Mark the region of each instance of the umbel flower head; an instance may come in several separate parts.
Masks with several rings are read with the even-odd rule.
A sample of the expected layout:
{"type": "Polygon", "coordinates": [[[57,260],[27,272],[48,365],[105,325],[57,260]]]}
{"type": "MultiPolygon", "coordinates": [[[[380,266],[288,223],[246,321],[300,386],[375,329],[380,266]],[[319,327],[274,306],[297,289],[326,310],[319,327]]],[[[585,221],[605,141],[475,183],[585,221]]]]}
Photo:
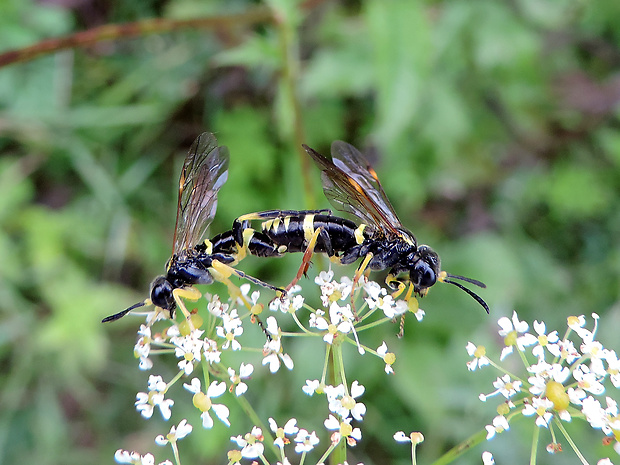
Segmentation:
{"type": "MultiPolygon", "coordinates": [[[[335,281],[331,271],[321,273],[315,282],[320,290],[322,306],[311,308],[300,293],[301,287],[296,285],[287,296],[266,306],[259,302],[261,295],[249,286],[229,287],[231,297],[227,300],[206,293],[206,310],[179,311],[176,315],[189,315],[187,319],[178,321],[160,318],[161,314],[157,309],[147,315],[146,322],[140,327],[134,351],[141,370],[157,371],[155,359],[167,357],[175,362],[179,371],[169,379],[157,374],[149,375],[148,392],[137,393],[135,408],[149,420],[158,409],[166,421],[173,418],[178,404],[190,400],[194,407],[195,417],[185,418],[167,433],[157,436],[156,444],[171,446],[178,464],[178,441],[189,434],[199,423],[204,429],[235,428],[231,423],[230,402],[241,403],[245,410],[251,408],[244,396],[252,389],[252,377],[257,369],[275,376],[283,366],[289,370],[296,368],[293,359],[286,350],[289,338],[301,334],[314,338],[327,367],[331,360],[342,360],[343,347],[354,346],[360,356],[375,357],[388,375],[394,373],[396,356],[384,341],[375,349],[365,345],[357,332],[385,323],[392,326],[394,317],[412,311],[420,322],[425,313],[417,306],[398,298],[364,276],[357,282],[347,277],[335,281]],[[180,381],[191,396],[167,398],[179,390],[172,387],[180,381]],[[264,343],[257,347],[255,342],[257,331],[264,343]],[[297,327],[297,332],[290,330],[291,323],[297,327]],[[281,328],[286,323],[287,331],[281,328]]],[[[316,453],[321,444],[328,444],[323,462],[340,442],[352,447],[362,440],[361,426],[366,412],[366,404],[361,401],[366,388],[358,380],[347,381],[346,371],[343,365],[337,374],[335,386],[325,383],[327,370],[323,371],[321,379],[310,380],[298,389],[313,397],[309,402],[318,402],[325,415],[320,420],[325,429],[317,431],[297,425],[297,419],[291,418],[282,427],[269,418],[270,431],[265,431],[264,422],[244,434],[232,434],[231,439],[239,448],[229,451],[229,464],[249,459],[269,463],[264,455],[268,449],[265,445],[273,443],[281,452],[278,463],[284,464],[299,462],[287,458],[285,453],[305,455],[316,453]],[[273,435],[267,443],[264,434],[273,435]]],[[[154,463],[154,456],[120,450],[117,455],[117,461],[154,463]]]]}
{"type": "Polygon", "coordinates": [[[583,457],[572,438],[568,436],[563,424],[573,419],[585,420],[592,428],[601,430],[606,442],[614,443],[614,448],[620,454],[620,419],[616,402],[611,396],[602,397],[605,392],[605,383],[618,389],[618,358],[615,351],[607,349],[595,339],[599,316],[593,313],[594,324],[593,329],[587,329],[585,316],[568,317],[566,334],[561,340],[557,331],[548,332],[544,322],[534,321],[534,333],[530,333],[528,323],[519,319],[515,311],[511,319],[503,318],[498,321],[505,346],[500,357],[501,362],[511,355],[518,354],[523,362],[523,373],[512,374],[490,359],[483,346],[468,343],[466,349],[472,359],[467,365],[470,371],[487,366],[493,366],[503,373],[493,383],[494,391],[480,395],[480,400],[485,401],[492,397],[500,396],[505,400],[497,409],[498,414],[487,427],[487,440],[509,429],[511,421],[518,416],[531,417],[536,428],[550,429],[552,441],[547,447],[548,452],[558,452],[563,449],[557,439],[556,429],[562,434],[578,456],[583,457]]]}

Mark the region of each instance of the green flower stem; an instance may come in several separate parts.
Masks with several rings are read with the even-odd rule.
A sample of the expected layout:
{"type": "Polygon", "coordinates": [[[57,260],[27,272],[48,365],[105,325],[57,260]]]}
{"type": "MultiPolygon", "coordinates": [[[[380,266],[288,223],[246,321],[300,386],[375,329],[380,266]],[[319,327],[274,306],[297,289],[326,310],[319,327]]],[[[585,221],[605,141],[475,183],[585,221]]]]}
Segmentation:
{"type": "Polygon", "coordinates": [[[322,456],[317,463],[324,463],[328,456],[330,456],[330,455],[337,445],[332,443],[331,445],[322,456]]]}
{"type": "MultiPolygon", "coordinates": [[[[362,331],[364,331],[386,323],[392,320],[390,318],[385,317],[370,323],[362,325],[363,326],[356,326],[356,330],[359,334],[362,331]]],[[[365,315],[362,319],[362,321],[365,317],[365,315]]]]}
{"type": "MultiPolygon", "coordinates": [[[[328,373],[330,365],[330,361],[332,356],[331,345],[327,345],[326,350],[325,361],[321,378],[321,382],[322,384],[326,384],[326,377],[328,376],[328,373]]],[[[330,377],[332,373],[329,373],[330,377]]]]}
{"type": "Polygon", "coordinates": [[[179,454],[177,444],[176,446],[176,442],[171,442],[171,445],[173,452],[175,463],[177,465],[181,465],[181,462],[179,454]]]}
{"type": "Polygon", "coordinates": [[[438,459],[430,465],[443,465],[448,464],[453,462],[460,456],[464,453],[486,440],[487,433],[486,429],[482,429],[482,430],[474,434],[456,446],[451,449],[438,459]]]}
{"type": "Polygon", "coordinates": [[[177,382],[184,374],[185,373],[184,370],[180,370],[174,378],[168,383],[167,383],[165,392],[167,392],[169,388],[177,382]]]}
{"type": "MultiPolygon", "coordinates": [[[[348,388],[344,371],[341,340],[337,336],[331,345],[331,351],[329,360],[330,364],[329,366],[331,385],[336,386],[341,383],[345,386],[345,391],[348,395],[348,388]]],[[[344,463],[346,460],[346,442],[341,440],[338,444],[334,446],[332,454],[329,456],[330,464],[334,465],[344,463]]]]}
{"type": "Polygon", "coordinates": [[[335,445],[331,454],[329,457],[331,465],[337,465],[344,464],[347,456],[346,441],[342,439],[335,445]]]}
{"type": "Polygon", "coordinates": [[[332,343],[334,355],[334,362],[335,364],[334,369],[339,371],[334,372],[338,375],[337,376],[335,386],[342,383],[344,387],[345,393],[347,395],[349,395],[348,386],[346,378],[343,356],[342,346],[341,339],[335,338],[333,345],[332,343]]]}
{"type": "Polygon", "coordinates": [[[412,464],[413,465],[417,465],[416,449],[418,444],[416,442],[412,442],[411,448],[412,464]]]}
{"type": "Polygon", "coordinates": [[[275,456],[279,456],[281,450],[274,444],[274,440],[270,431],[267,425],[265,425],[252,406],[244,396],[233,396],[242,409],[247,415],[253,424],[261,428],[266,444],[275,456]]]}
{"type": "Polygon", "coordinates": [[[530,362],[528,361],[524,351],[520,350],[517,344],[515,342],[514,348],[515,350],[519,355],[526,369],[530,366],[530,362]]]}
{"type": "Polygon", "coordinates": [[[540,435],[540,427],[535,427],[534,429],[530,459],[530,465],[535,465],[536,463],[536,457],[538,446],[540,435]]]}
{"type": "Polygon", "coordinates": [[[201,365],[203,373],[203,377],[205,393],[209,386],[210,382],[210,377],[209,375],[211,368],[205,357],[201,357],[201,365]]]}
{"type": "Polygon", "coordinates": [[[573,450],[580,460],[583,465],[589,465],[589,463],[579,450],[574,442],[564,427],[561,420],[556,421],[556,425],[562,433],[573,450]]]}
{"type": "MultiPolygon", "coordinates": [[[[305,334],[309,335],[313,335],[316,334],[312,332],[305,328],[298,318],[296,314],[295,313],[291,313],[292,317],[297,325],[305,334]]],[[[296,332],[295,335],[299,336],[298,332],[297,334],[296,332]]]]}
{"type": "Polygon", "coordinates": [[[522,382],[524,387],[531,387],[530,383],[525,379],[523,379],[517,375],[507,370],[503,367],[499,365],[489,358],[489,364],[495,368],[499,371],[510,376],[512,380],[517,380],[522,382]]]}

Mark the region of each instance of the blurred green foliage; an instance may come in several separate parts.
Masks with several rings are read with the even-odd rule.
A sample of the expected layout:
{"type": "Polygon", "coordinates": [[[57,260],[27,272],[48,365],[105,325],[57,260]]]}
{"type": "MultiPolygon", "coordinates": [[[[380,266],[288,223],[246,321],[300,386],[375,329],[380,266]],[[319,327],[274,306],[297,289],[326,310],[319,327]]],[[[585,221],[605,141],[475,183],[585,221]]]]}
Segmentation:
{"type": "MultiPolygon", "coordinates": [[[[316,170],[302,167],[298,151],[301,141],[327,153],[331,140],[344,138],[369,154],[403,223],[438,251],[447,270],[484,280],[489,288],[482,293],[493,311],[488,318],[466,294],[438,285],[422,303],[428,316],[420,325],[409,319],[404,340],[395,340],[396,327],[362,335],[370,346],[386,340],[397,353],[396,376],[385,378],[382,365],[365,363],[351,350],[349,374],[367,386],[364,402],[369,406],[362,442],[351,453],[349,463],[407,464],[408,449],[392,443],[392,432],[419,430],[426,435],[420,458],[426,464],[488,423],[496,412],[476,399],[478,392],[488,391],[493,373],[474,376],[465,371],[467,340],[493,345],[497,318],[517,310],[524,320],[545,319],[548,327],[562,327],[568,315],[598,312],[607,323],[600,336],[613,348],[620,322],[620,140],[619,125],[620,3],[615,0],[572,2],[537,1],[396,1],[272,2],[281,22],[202,30],[188,30],[96,44],[85,49],[64,51],[0,69],[0,363],[0,463],[110,463],[117,447],[156,452],[152,437],[169,429],[162,419],[144,422],[132,407],[136,390],[145,390],[147,374],[138,372],[132,354],[137,319],[127,318],[107,327],[99,319],[144,298],[151,278],[161,272],[169,255],[176,204],[176,182],[185,151],[199,132],[212,131],[231,151],[230,177],[222,190],[213,234],[228,229],[237,215],[262,209],[326,207],[316,170]]],[[[5,50],[108,23],[244,12],[256,2],[179,0],[132,2],[44,2],[5,0],[0,7],[0,45],[5,50]]],[[[320,359],[308,360],[308,340],[290,346],[297,369],[274,378],[256,373],[249,395],[253,401],[263,388],[279,395],[260,400],[262,415],[287,418],[292,406],[313,415],[302,394],[285,388],[320,374],[320,359]]],[[[182,445],[185,463],[223,463],[230,435],[242,434],[218,425],[182,445]]],[[[300,257],[268,261],[247,259],[241,269],[280,286],[292,278],[300,257]]],[[[515,426],[522,443],[501,436],[488,445],[500,463],[525,463],[531,429],[515,426]]],[[[599,450],[600,438],[594,434],[579,444],[591,460],[613,453],[599,450]]],[[[540,463],[578,463],[568,448],[560,457],[541,455],[540,463]]],[[[459,463],[479,463],[481,449],[466,455],[459,463]]]]}

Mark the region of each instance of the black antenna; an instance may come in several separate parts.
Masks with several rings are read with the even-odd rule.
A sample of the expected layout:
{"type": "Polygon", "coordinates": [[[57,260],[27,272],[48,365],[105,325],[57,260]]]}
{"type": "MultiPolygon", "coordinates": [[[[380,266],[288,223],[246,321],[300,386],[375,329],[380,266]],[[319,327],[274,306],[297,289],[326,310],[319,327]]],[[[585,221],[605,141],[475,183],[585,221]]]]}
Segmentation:
{"type": "Polygon", "coordinates": [[[113,315],[111,315],[103,319],[102,322],[103,323],[114,321],[120,319],[133,309],[141,307],[145,305],[144,301],[135,304],[128,308],[124,310],[113,315]]]}
{"type": "Polygon", "coordinates": [[[458,282],[448,279],[449,278],[461,280],[477,286],[482,288],[486,288],[485,284],[477,280],[457,275],[453,275],[446,273],[447,278],[443,278],[443,282],[455,285],[467,293],[472,297],[486,310],[487,314],[490,314],[490,310],[487,304],[481,297],[471,290],[458,282]]]}

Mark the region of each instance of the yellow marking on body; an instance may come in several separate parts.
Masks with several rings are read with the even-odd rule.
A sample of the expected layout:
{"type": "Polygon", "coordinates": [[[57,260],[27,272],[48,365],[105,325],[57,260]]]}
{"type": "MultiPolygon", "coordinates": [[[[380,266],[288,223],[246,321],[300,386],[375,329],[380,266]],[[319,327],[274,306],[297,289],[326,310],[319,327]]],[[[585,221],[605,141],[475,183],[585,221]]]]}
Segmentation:
{"type": "Polygon", "coordinates": [[[438,276],[437,280],[440,282],[444,282],[444,281],[447,277],[447,272],[443,271],[441,271],[438,276]]]}
{"type": "Polygon", "coordinates": [[[256,220],[261,218],[259,214],[257,213],[251,213],[240,216],[236,219],[241,222],[246,221],[256,220]]]}
{"type": "Polygon", "coordinates": [[[243,246],[246,247],[248,246],[255,232],[256,231],[252,228],[248,228],[243,231],[243,246]]]}
{"type": "Polygon", "coordinates": [[[251,228],[246,228],[248,229],[244,229],[242,235],[243,241],[242,245],[236,245],[235,260],[230,265],[235,265],[246,257],[248,253],[248,245],[252,238],[254,234],[255,230],[251,228]]]}
{"type": "Polygon", "coordinates": [[[285,245],[282,245],[277,248],[278,253],[283,254],[287,251],[287,246],[285,245]]]}
{"type": "Polygon", "coordinates": [[[285,230],[286,231],[288,231],[291,219],[291,218],[292,217],[288,216],[284,218],[283,222],[285,230]]]}
{"type": "Polygon", "coordinates": [[[304,238],[306,243],[310,242],[315,233],[314,224],[314,220],[315,214],[307,214],[304,218],[303,224],[304,238]]]}
{"type": "Polygon", "coordinates": [[[365,224],[361,224],[355,229],[354,234],[354,236],[357,244],[362,244],[364,241],[364,237],[363,233],[365,229],[368,226],[365,224]]]}
{"type": "Polygon", "coordinates": [[[261,230],[265,232],[269,231],[272,228],[274,220],[272,219],[271,219],[261,223],[261,230]]]}
{"type": "Polygon", "coordinates": [[[278,230],[277,229],[279,226],[281,222],[281,218],[279,217],[278,217],[273,220],[273,223],[271,227],[273,228],[274,232],[278,230]]]}
{"type": "Polygon", "coordinates": [[[212,242],[208,239],[206,239],[205,238],[204,243],[206,247],[206,254],[211,255],[213,252],[213,246],[212,242]]]}

